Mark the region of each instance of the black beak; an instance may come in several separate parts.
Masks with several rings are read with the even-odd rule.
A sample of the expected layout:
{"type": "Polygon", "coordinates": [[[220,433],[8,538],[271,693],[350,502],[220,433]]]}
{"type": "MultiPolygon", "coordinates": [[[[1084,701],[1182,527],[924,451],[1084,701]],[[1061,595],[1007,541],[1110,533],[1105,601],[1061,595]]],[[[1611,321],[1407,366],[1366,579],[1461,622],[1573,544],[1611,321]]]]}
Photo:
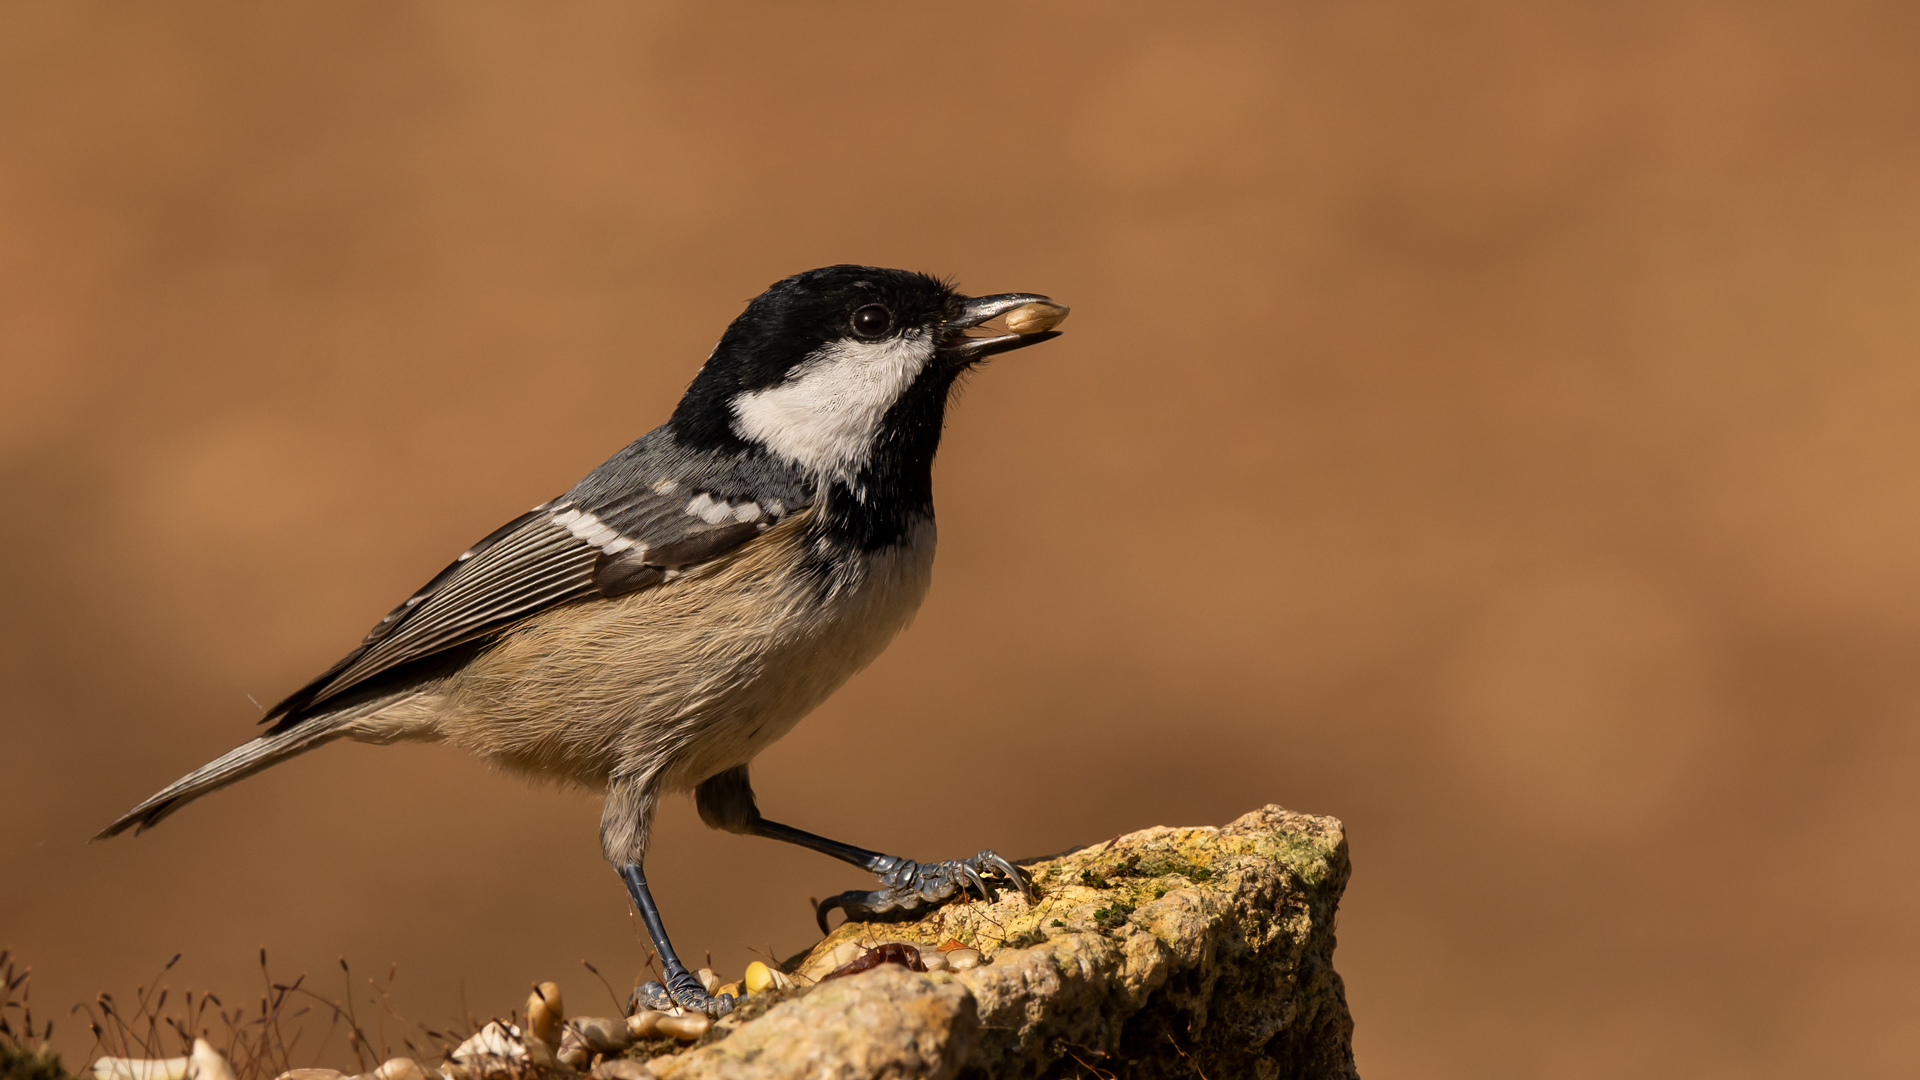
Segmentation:
{"type": "Polygon", "coordinates": [[[1000,316],[1032,304],[1045,305],[1059,312],[1049,325],[1063,319],[1067,309],[1045,296],[1037,294],[1008,293],[963,300],[957,312],[945,325],[941,353],[956,362],[971,363],[989,356],[1022,348],[1060,336],[1058,331],[1025,332],[986,336],[967,336],[966,332],[1000,316]]]}

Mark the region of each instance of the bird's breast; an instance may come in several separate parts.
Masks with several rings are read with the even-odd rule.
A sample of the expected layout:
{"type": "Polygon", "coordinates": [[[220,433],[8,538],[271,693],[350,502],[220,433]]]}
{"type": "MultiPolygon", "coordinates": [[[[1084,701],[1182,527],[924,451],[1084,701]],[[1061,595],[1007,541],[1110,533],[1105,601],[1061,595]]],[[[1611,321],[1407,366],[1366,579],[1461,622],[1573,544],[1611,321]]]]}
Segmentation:
{"type": "Polygon", "coordinates": [[[911,621],[930,585],[936,531],[931,517],[921,519],[895,543],[869,552],[837,551],[803,511],[736,552],[687,576],[617,600],[573,605],[537,615],[517,627],[452,682],[441,726],[448,738],[514,770],[598,785],[614,774],[651,777],[658,790],[681,790],[754,757],[868,663],[911,621]]]}

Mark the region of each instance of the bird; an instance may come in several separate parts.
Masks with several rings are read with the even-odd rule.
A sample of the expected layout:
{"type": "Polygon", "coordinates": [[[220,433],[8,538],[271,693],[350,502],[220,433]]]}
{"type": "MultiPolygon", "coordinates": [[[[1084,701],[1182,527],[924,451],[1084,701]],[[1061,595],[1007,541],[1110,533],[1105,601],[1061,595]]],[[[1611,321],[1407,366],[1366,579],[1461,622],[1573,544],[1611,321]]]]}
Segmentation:
{"type": "Polygon", "coordinates": [[[832,909],[861,920],[912,917],[964,894],[1031,889],[1018,867],[989,848],[966,858],[927,863],[857,847],[763,818],[749,780],[748,763],[877,656],[916,613],[929,587],[936,538],[931,470],[956,384],[987,359],[1055,338],[1069,308],[1037,293],[964,296],[952,282],[920,272],[837,264],[792,275],[769,286],[731,322],[665,423],[623,448],[560,496],[531,508],[474,544],[374,626],[357,648],[265,713],[266,732],[174,782],[111,823],[96,839],[149,828],[194,799],[329,742],[449,741],[508,771],[606,791],[599,840],[650,937],[663,977],[636,987],[631,1006],[726,1014],[736,999],[711,993],[675,954],[643,870],[656,806],[666,796],[690,791],[708,827],[794,843],[859,866],[879,878],[879,889],[841,893],[815,906],[823,934],[832,909]]]}

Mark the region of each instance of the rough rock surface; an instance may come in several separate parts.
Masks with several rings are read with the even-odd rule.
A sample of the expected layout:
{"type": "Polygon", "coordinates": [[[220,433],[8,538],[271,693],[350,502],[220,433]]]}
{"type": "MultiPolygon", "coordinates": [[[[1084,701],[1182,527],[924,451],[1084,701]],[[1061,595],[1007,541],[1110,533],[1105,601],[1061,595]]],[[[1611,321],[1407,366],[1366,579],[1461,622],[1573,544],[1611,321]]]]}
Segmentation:
{"type": "Polygon", "coordinates": [[[1031,907],[1017,896],[949,905],[920,922],[844,925],[788,968],[805,973],[842,942],[907,941],[931,946],[954,938],[981,951],[987,962],[973,970],[921,974],[893,964],[750,1004],[718,1025],[696,1047],[648,1059],[648,1073],[663,1078],[1059,1077],[1354,1077],[1350,1017],[1332,960],[1335,910],[1350,871],[1341,823],[1268,806],[1221,828],[1154,828],[1026,865],[1038,892],[1031,907]]]}

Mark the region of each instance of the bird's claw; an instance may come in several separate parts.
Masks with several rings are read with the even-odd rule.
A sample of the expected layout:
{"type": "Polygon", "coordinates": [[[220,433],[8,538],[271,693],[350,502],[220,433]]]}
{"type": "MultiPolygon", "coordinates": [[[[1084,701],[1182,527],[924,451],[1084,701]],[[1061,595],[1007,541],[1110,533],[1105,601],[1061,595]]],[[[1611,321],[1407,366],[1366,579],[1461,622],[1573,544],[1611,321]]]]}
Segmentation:
{"type": "Polygon", "coordinates": [[[695,1013],[701,1013],[717,1019],[729,1013],[735,1005],[735,998],[731,995],[723,994],[716,997],[709,994],[694,975],[684,970],[669,973],[666,987],[657,981],[648,981],[635,988],[630,998],[628,1009],[629,1016],[643,1009],[669,1011],[679,1008],[695,1013]]]}
{"type": "Polygon", "coordinates": [[[816,919],[823,934],[828,932],[827,913],[836,907],[842,910],[849,921],[893,921],[917,917],[963,892],[976,890],[983,900],[995,900],[995,885],[1011,885],[1031,904],[1032,895],[1028,882],[1019,868],[990,849],[969,858],[935,863],[919,863],[899,857],[876,872],[885,888],[873,891],[852,890],[827,898],[816,906],[816,919]]]}

